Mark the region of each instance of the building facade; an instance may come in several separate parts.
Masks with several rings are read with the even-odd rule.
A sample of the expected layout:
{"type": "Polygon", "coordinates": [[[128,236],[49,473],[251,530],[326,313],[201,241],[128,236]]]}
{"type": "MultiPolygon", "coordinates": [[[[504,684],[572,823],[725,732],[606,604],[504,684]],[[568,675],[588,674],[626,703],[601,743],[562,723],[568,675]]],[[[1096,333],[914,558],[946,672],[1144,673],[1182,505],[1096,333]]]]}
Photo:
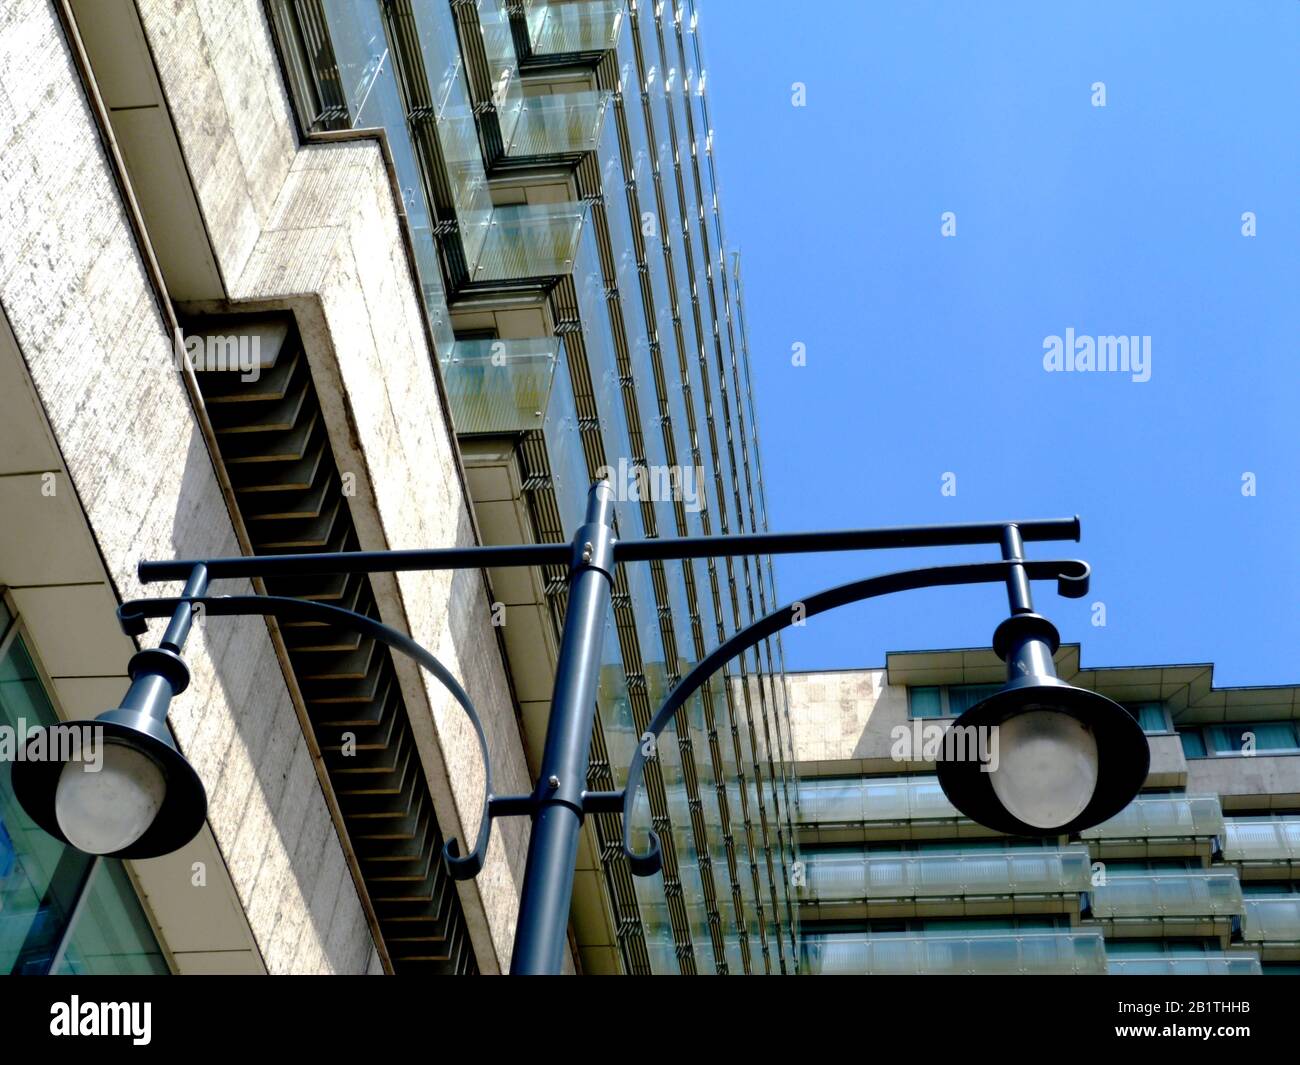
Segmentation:
{"type": "MultiPolygon", "coordinates": [[[[767,528],[739,270],[723,229],[696,6],[631,0],[14,0],[0,15],[0,633],[0,706],[6,728],[92,716],[118,703],[136,643],[117,628],[115,605],[144,594],[133,567],[143,559],[568,540],[580,523],[587,486],[599,476],[615,485],[620,538],[749,532],[767,528]]],[[[16,972],[504,972],[508,967],[528,830],[518,819],[497,821],[485,869],[475,881],[451,882],[439,856],[445,840],[474,838],[484,776],[472,729],[436,681],[367,640],[326,627],[225,618],[199,624],[185,655],[195,676],[168,720],[209,791],[209,824],[183,852],[147,861],[92,860],[58,844],[25,820],[0,766],[0,965],[16,972]]],[[[662,877],[632,878],[620,852],[620,817],[598,814],[585,824],[570,929],[572,969],[587,973],[794,973],[799,967],[794,749],[779,640],[762,643],[685,705],[649,768],[638,832],[654,826],[665,848],[662,877]]],[[[342,604],[410,632],[460,679],[483,715],[500,791],[529,791],[544,735],[567,588],[561,570],[259,580],[254,590],[342,604]]],[[[608,619],[589,788],[621,787],[634,746],[673,683],[728,636],[776,605],[769,558],[622,565],[608,619]]]]}
{"type": "Polygon", "coordinates": [[[1055,657],[1060,678],[1118,701],[1136,714],[1150,744],[1151,766],[1144,788],[1122,814],[1071,839],[1010,839],[967,820],[944,798],[925,747],[929,736],[1002,685],[1006,669],[990,649],[889,654],[885,668],[788,676],[799,782],[799,900],[804,971],[814,974],[1264,974],[1300,972],[1300,702],[1296,687],[1215,688],[1211,665],[1084,669],[1078,645],[1063,645],[1055,657]]]}

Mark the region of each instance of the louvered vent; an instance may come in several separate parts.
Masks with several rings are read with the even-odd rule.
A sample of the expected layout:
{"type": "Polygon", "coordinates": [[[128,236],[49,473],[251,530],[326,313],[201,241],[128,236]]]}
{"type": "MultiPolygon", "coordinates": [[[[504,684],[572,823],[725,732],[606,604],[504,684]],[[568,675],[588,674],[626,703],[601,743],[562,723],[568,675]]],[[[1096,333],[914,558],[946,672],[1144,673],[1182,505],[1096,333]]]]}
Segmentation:
{"type": "MultiPolygon", "coordinates": [[[[282,621],[281,630],[312,733],[323,762],[387,950],[396,971],[477,972],[456,888],[441,860],[442,840],[389,651],[374,641],[331,625],[282,621]],[[355,753],[343,753],[347,736],[354,737],[355,753]]],[[[259,337],[261,370],[255,382],[230,369],[202,369],[196,375],[235,500],[256,554],[358,550],[358,539],[300,338],[291,318],[256,318],[198,322],[188,336],[259,337]]],[[[379,613],[369,577],[354,575],[266,579],[267,593],[322,601],[378,619],[379,613]]]]}

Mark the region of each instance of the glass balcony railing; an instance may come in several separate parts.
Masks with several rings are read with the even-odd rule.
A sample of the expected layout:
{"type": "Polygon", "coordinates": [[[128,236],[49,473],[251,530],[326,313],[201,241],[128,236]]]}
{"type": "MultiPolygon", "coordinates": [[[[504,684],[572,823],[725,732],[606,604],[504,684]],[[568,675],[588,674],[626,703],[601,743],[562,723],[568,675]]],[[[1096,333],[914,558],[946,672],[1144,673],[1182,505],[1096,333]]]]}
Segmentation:
{"type": "Polygon", "coordinates": [[[516,120],[509,136],[504,138],[507,155],[526,156],[594,151],[598,147],[606,109],[610,98],[608,93],[596,91],[579,92],[525,97],[519,104],[516,120]]]}
{"type": "Polygon", "coordinates": [[[1167,795],[1136,798],[1115,817],[1080,834],[1083,839],[1147,839],[1194,838],[1219,836],[1223,833],[1224,821],[1218,796],[1167,795]]]}
{"type": "Polygon", "coordinates": [[[526,19],[532,51],[537,55],[604,51],[614,48],[617,44],[625,7],[624,0],[583,0],[576,2],[534,0],[526,5],[526,19]]]}
{"type": "Polygon", "coordinates": [[[801,941],[803,972],[814,975],[870,975],[956,974],[979,975],[1024,974],[1035,975],[1068,974],[1101,975],[1107,971],[1103,936],[1092,931],[1030,932],[1019,934],[1010,931],[994,934],[885,933],[873,935],[844,934],[804,935],[801,941]]]}
{"type": "Polygon", "coordinates": [[[555,336],[520,340],[485,339],[456,341],[449,355],[442,360],[442,369],[456,430],[459,434],[520,432],[542,428],[554,377],[559,343],[555,336]]]}
{"type": "Polygon", "coordinates": [[[542,429],[553,490],[563,529],[576,529],[583,523],[590,480],[576,412],[572,382],[562,343],[557,337],[560,346],[553,383],[542,429]]]}
{"type": "Polygon", "coordinates": [[[509,143],[520,115],[524,96],[514,43],[510,14],[511,0],[474,0],[480,29],[483,51],[483,58],[486,62],[492,97],[503,143],[509,143]]]}
{"type": "Polygon", "coordinates": [[[1111,955],[1106,961],[1106,971],[1112,975],[1261,975],[1261,968],[1258,956],[1251,954],[1233,954],[1212,952],[1201,954],[1164,954],[1160,953],[1111,955]]]}
{"type": "Polygon", "coordinates": [[[1243,938],[1247,943],[1291,943],[1300,942],[1300,894],[1247,896],[1244,903],[1243,938]]]}
{"type": "Polygon", "coordinates": [[[833,856],[805,851],[808,885],[805,900],[823,902],[937,896],[973,896],[1078,893],[1090,889],[1090,857],[1083,847],[1064,850],[1029,849],[955,854],[855,855],[833,856]]]}
{"type": "Polygon", "coordinates": [[[484,227],[478,260],[473,269],[473,281],[496,281],[567,274],[572,271],[585,215],[585,207],[579,203],[497,206],[482,223],[484,227]]]}
{"type": "Polygon", "coordinates": [[[1231,870],[1151,872],[1138,875],[1110,875],[1106,882],[1093,888],[1091,907],[1094,916],[1101,918],[1173,917],[1211,917],[1240,915],[1243,911],[1243,896],[1236,872],[1231,870]]]}
{"type": "Polygon", "coordinates": [[[1223,856],[1226,861],[1241,862],[1300,862],[1300,817],[1283,819],[1234,819],[1226,818],[1223,846],[1223,856]]]}
{"type": "Polygon", "coordinates": [[[804,779],[799,782],[800,822],[805,825],[878,823],[933,819],[953,819],[961,816],[947,799],[936,778],[908,778],[840,780],[836,779],[804,779]]]}

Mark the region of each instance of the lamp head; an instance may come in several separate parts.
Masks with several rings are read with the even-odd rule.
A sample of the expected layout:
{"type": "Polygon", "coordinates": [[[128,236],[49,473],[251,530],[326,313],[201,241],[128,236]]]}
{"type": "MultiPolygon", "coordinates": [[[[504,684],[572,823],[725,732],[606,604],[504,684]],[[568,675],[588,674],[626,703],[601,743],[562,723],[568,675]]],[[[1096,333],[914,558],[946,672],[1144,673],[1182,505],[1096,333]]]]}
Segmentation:
{"type": "Polygon", "coordinates": [[[1053,625],[1039,615],[1023,614],[1007,619],[995,634],[994,647],[1008,664],[1009,681],[1003,688],[964,713],[951,727],[957,737],[984,737],[982,744],[945,743],[945,750],[985,751],[989,758],[940,759],[937,764],[938,780],[949,800],[965,815],[986,826],[1013,835],[1050,836],[1075,833],[1115,816],[1133,799],[1145,780],[1149,767],[1149,745],[1135,718],[1121,706],[1098,693],[1067,684],[1056,677],[1052,657],[1060,642],[1053,625]]]}
{"type": "Polygon", "coordinates": [[[163,719],[123,706],[89,721],[62,723],[30,731],[22,759],[12,765],[12,782],[16,798],[35,823],[52,836],[84,852],[119,858],[149,858],[169,853],[187,844],[198,833],[206,816],[206,794],[198,774],[176,748],[163,719]]]}

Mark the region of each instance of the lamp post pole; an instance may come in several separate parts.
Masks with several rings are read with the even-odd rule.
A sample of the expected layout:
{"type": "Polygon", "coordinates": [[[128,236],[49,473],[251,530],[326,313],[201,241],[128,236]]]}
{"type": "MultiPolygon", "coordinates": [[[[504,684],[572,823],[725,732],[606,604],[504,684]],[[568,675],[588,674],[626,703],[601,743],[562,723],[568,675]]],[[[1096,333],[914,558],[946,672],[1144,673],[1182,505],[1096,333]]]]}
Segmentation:
{"type": "MultiPolygon", "coordinates": [[[[661,868],[661,850],[653,830],[644,854],[631,847],[631,814],[655,743],[638,744],[621,791],[585,791],[606,620],[617,563],[732,556],[986,544],[1000,547],[1001,560],[903,570],[854,581],[781,606],[725,639],[674,687],[640,739],[657,739],[688,699],[728,661],[791,624],[849,603],[915,589],[986,583],[1005,583],[1012,613],[994,635],[994,647],[1008,663],[1008,685],[962,717],[996,725],[1010,714],[1059,709],[1096,734],[1102,756],[1095,796],[1062,830],[1073,831],[1112,816],[1135,794],[1147,771],[1148,752],[1140,728],[1125,710],[1096,693],[1080,691],[1055,677],[1051,656],[1060,640],[1050,623],[1032,611],[1030,581],[1052,579],[1063,596],[1077,598],[1088,593],[1089,567],[1079,560],[1032,561],[1024,557],[1025,542],[1079,539],[1079,519],[935,525],[822,532],[615,540],[613,491],[600,481],[590,488],[584,523],[570,543],[258,556],[140,562],[141,581],[184,581],[181,597],[127,601],[117,611],[124,632],[141,636],[149,618],[171,618],[159,648],[138,651],[131,663],[132,684],[121,706],[95,718],[110,742],[132,747],[157,767],[165,782],[165,798],[151,824],[110,856],[142,859],[172,852],[191,839],[203,824],[207,799],[197,774],[176,748],[164,723],[168,704],[190,679],[180,653],[198,607],[209,617],[259,615],[346,627],[412,658],[436,677],[463,708],[475,730],[484,764],[484,797],[477,838],[467,854],[456,840],[447,842],[442,855],[453,878],[468,879],[481,871],[495,817],[528,816],[532,821],[511,974],[550,974],[562,971],[580,831],[586,815],[599,812],[623,814],[623,850],[634,875],[651,876],[661,868]],[[498,796],[494,792],[486,731],[468,695],[448,670],[416,641],[376,619],[322,602],[270,595],[210,596],[209,582],[233,578],[519,567],[568,565],[569,591],[539,779],[529,795],[498,796]]],[[[981,767],[941,763],[939,778],[954,805],[982,823],[1018,834],[1045,834],[1000,806],[981,767]]],[[[39,826],[68,843],[56,811],[56,786],[71,764],[19,760],[12,777],[16,797],[39,826]]]]}
{"type": "Polygon", "coordinates": [[[585,524],[575,537],[569,594],[541,769],[534,796],[535,805],[511,967],[512,976],[561,972],[580,831],[584,817],[584,801],[606,611],[612,599],[613,564],[612,490],[602,481],[590,490],[585,524]]]}

